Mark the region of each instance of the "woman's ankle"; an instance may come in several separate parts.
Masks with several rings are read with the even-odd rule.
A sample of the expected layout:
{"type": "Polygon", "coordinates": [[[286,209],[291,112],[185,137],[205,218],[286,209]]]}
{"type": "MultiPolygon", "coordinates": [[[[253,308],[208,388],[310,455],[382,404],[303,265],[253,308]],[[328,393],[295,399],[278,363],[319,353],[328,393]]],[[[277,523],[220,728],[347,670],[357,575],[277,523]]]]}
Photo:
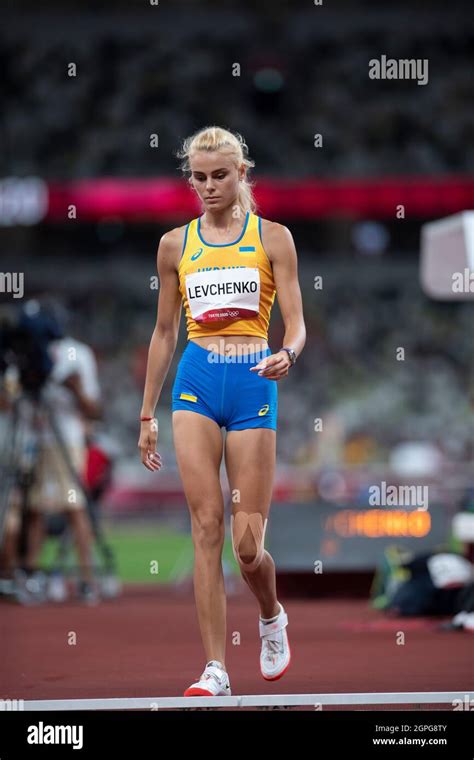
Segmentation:
{"type": "Polygon", "coordinates": [[[219,667],[226,672],[227,672],[226,668],[225,663],[220,660],[216,659],[212,659],[207,662],[207,665],[211,664],[211,663],[219,667]]]}

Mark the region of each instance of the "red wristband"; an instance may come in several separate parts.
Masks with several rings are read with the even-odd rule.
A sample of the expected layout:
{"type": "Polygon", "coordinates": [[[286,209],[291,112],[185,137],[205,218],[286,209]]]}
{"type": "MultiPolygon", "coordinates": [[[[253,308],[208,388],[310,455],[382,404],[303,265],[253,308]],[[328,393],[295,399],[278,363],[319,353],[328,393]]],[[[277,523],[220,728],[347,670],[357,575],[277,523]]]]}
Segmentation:
{"type": "Polygon", "coordinates": [[[155,418],[153,417],[140,417],[140,421],[151,421],[155,418]]]}

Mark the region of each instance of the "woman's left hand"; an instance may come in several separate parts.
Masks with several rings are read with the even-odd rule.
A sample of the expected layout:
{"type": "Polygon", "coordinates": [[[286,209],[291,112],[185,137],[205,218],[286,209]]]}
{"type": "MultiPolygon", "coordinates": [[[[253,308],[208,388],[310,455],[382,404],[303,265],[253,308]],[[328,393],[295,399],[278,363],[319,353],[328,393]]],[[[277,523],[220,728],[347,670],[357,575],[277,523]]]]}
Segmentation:
{"type": "Polygon", "coordinates": [[[257,372],[259,376],[265,377],[269,379],[277,381],[288,375],[288,370],[291,365],[289,357],[286,351],[281,351],[275,354],[272,354],[266,357],[256,365],[249,370],[252,371],[257,372]]]}

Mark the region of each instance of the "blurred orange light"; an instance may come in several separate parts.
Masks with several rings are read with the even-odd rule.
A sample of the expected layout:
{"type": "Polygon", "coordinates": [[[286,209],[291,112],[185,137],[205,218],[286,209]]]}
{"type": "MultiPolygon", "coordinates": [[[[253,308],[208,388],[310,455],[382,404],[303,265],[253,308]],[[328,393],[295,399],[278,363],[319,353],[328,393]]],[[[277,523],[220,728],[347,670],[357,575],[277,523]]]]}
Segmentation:
{"type": "Polygon", "coordinates": [[[375,509],[364,511],[343,510],[334,516],[333,525],[336,534],[343,537],[358,536],[374,537],[389,536],[397,536],[420,537],[427,535],[431,528],[431,517],[428,511],[416,510],[411,512],[390,510],[388,511],[375,509]]]}

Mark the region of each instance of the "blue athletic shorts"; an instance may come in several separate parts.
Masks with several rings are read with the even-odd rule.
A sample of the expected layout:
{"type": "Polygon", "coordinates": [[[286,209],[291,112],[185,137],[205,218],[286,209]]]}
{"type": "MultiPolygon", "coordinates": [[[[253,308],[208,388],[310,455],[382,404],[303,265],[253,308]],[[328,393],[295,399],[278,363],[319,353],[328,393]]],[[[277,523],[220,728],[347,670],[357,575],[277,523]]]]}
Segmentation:
{"type": "Polygon", "coordinates": [[[226,355],[211,351],[189,340],[180,360],[172,390],[172,411],[181,410],[193,411],[211,418],[221,427],[225,427],[227,431],[254,428],[270,428],[276,430],[278,397],[277,381],[260,376],[255,372],[251,372],[250,368],[272,353],[269,347],[250,354],[226,355]]]}

